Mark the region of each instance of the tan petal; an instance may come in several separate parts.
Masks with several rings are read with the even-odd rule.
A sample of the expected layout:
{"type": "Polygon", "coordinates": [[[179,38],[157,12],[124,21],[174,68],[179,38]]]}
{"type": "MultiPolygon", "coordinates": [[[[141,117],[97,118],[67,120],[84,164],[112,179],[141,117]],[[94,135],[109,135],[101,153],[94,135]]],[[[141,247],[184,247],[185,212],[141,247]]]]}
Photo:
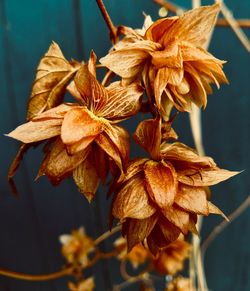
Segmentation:
{"type": "Polygon", "coordinates": [[[59,138],[53,145],[52,149],[51,150],[48,154],[41,167],[43,170],[44,174],[46,174],[53,184],[57,184],[66,177],[71,174],[73,170],[85,160],[88,154],[89,150],[89,148],[77,154],[73,155],[68,155],[65,146],[59,138]]]}
{"type": "Polygon", "coordinates": [[[137,175],[132,178],[124,184],[120,191],[117,195],[113,204],[112,212],[113,216],[122,220],[126,218],[130,218],[143,219],[147,218],[153,215],[156,210],[149,200],[149,198],[144,186],[144,180],[141,175],[137,175]]]}
{"type": "Polygon", "coordinates": [[[148,192],[151,198],[159,207],[163,208],[169,206],[173,204],[177,188],[177,184],[176,175],[175,171],[172,166],[166,163],[150,161],[145,163],[144,170],[146,185],[148,192]]]}
{"type": "Polygon", "coordinates": [[[133,247],[137,244],[141,242],[147,237],[148,237],[150,233],[154,227],[156,223],[158,218],[158,214],[156,214],[144,219],[129,219],[128,225],[127,238],[128,248],[128,252],[132,250],[133,247]]]}
{"type": "Polygon", "coordinates": [[[73,81],[71,81],[69,85],[68,85],[66,89],[67,89],[67,90],[72,96],[73,97],[77,100],[78,103],[84,106],[87,106],[86,100],[82,97],[79,91],[76,86],[74,79],[73,81]]]}
{"type": "Polygon", "coordinates": [[[118,150],[124,167],[125,167],[128,161],[129,157],[129,152],[130,148],[129,137],[128,133],[124,128],[117,125],[115,125],[105,124],[104,130],[108,136],[111,141],[113,142],[115,148],[116,147],[118,150]]]}
{"type": "Polygon", "coordinates": [[[142,121],[137,127],[135,134],[133,136],[136,142],[141,146],[150,154],[153,159],[159,159],[160,154],[161,134],[161,118],[159,117],[155,119],[150,119],[142,121]]]}
{"type": "Polygon", "coordinates": [[[172,223],[181,230],[183,234],[187,234],[189,229],[189,214],[185,211],[181,209],[174,205],[174,206],[166,208],[161,210],[163,215],[172,223]]]}
{"type": "Polygon", "coordinates": [[[194,167],[215,167],[216,165],[213,159],[209,157],[205,156],[199,156],[196,151],[189,147],[184,144],[178,142],[174,142],[176,143],[170,144],[166,143],[161,145],[161,152],[162,158],[163,158],[169,161],[169,160],[175,164],[182,163],[182,169],[183,167],[183,163],[185,163],[187,168],[187,166],[194,167]]]}
{"type": "Polygon", "coordinates": [[[177,194],[175,198],[175,202],[178,206],[187,211],[197,213],[195,214],[208,215],[209,213],[208,204],[206,195],[206,191],[204,188],[200,187],[192,187],[184,185],[180,185],[177,194]]]}
{"type": "Polygon", "coordinates": [[[229,220],[225,214],[216,206],[212,203],[210,202],[208,202],[209,213],[212,214],[216,214],[220,215],[225,219],[228,221],[229,221],[229,220]]]}
{"type": "Polygon", "coordinates": [[[115,121],[120,121],[128,118],[134,115],[139,111],[141,104],[141,97],[143,93],[143,88],[137,83],[133,83],[127,86],[122,86],[120,82],[114,82],[106,88],[108,92],[108,98],[106,106],[98,113],[103,117],[110,120],[115,121]]]}
{"type": "Polygon", "coordinates": [[[71,144],[67,144],[66,146],[68,154],[73,155],[85,149],[86,148],[95,140],[96,136],[87,136],[89,137],[85,137],[76,142],[71,144]]]}
{"type": "Polygon", "coordinates": [[[28,120],[46,110],[56,106],[62,102],[67,85],[77,71],[80,66],[76,63],[73,65],[68,62],[64,57],[58,45],[54,41],[47,52],[41,60],[38,66],[37,70],[37,74],[32,88],[32,92],[28,103],[27,118],[28,120]]]}
{"type": "Polygon", "coordinates": [[[210,31],[211,31],[215,24],[216,19],[220,9],[220,4],[215,4],[210,6],[202,6],[198,8],[191,10],[187,12],[176,21],[168,31],[164,45],[166,45],[168,40],[174,38],[181,40],[187,41],[196,46],[202,46],[207,40],[210,35],[210,31]]]}
{"type": "Polygon", "coordinates": [[[91,74],[95,77],[96,77],[96,59],[97,59],[96,55],[92,49],[88,63],[88,69],[91,74]]]}
{"type": "Polygon", "coordinates": [[[144,66],[144,62],[150,57],[149,52],[156,49],[161,46],[152,42],[142,40],[144,41],[138,41],[134,44],[130,44],[125,48],[110,52],[108,55],[100,59],[100,63],[104,65],[117,74],[123,78],[133,78],[142,72],[144,66]]]}
{"type": "Polygon", "coordinates": [[[144,165],[147,160],[148,162],[148,159],[144,158],[138,158],[133,160],[128,164],[126,174],[123,181],[127,181],[128,180],[134,176],[138,174],[144,170],[144,165]]]}
{"type": "Polygon", "coordinates": [[[201,169],[193,169],[181,171],[179,171],[178,176],[178,181],[179,181],[184,184],[197,187],[210,186],[217,184],[234,176],[240,173],[235,171],[230,171],[214,167],[215,168],[201,169]]]}
{"type": "Polygon", "coordinates": [[[181,232],[180,233],[180,229],[170,222],[170,221],[163,217],[161,217],[161,218],[158,222],[159,227],[165,238],[169,243],[175,241],[179,236],[181,232]]]}
{"type": "Polygon", "coordinates": [[[80,192],[87,198],[89,202],[93,199],[97,190],[99,183],[99,179],[95,166],[93,158],[93,154],[94,153],[90,152],[87,157],[73,172],[73,178],[80,192]]]}
{"type": "Polygon", "coordinates": [[[96,136],[102,132],[102,128],[103,126],[101,121],[97,120],[92,113],[85,108],[84,107],[80,108],[76,108],[69,111],[65,116],[62,125],[61,134],[62,142],[68,145],[73,144],[77,142],[86,137],[95,136],[96,136]]]}
{"type": "Polygon", "coordinates": [[[39,141],[47,139],[55,136],[60,135],[61,129],[62,119],[49,119],[51,120],[37,121],[31,121],[19,126],[13,131],[5,135],[21,141],[24,143],[30,143],[39,141]]]}

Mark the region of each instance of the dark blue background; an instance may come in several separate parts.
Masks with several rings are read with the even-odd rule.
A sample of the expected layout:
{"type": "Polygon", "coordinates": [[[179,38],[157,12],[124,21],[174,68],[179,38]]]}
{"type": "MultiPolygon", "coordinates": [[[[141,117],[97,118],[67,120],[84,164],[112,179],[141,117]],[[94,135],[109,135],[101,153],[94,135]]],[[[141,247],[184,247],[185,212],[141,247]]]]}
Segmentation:
{"type": "MultiPolygon", "coordinates": [[[[0,0],[0,147],[1,159],[0,202],[0,266],[21,272],[34,273],[47,273],[59,270],[63,262],[60,253],[58,236],[84,224],[88,233],[94,237],[107,229],[107,209],[108,204],[105,200],[105,189],[99,191],[98,196],[93,205],[89,205],[83,196],[78,193],[71,180],[54,189],[44,177],[37,182],[34,181],[41,158],[40,150],[31,150],[26,157],[16,178],[21,195],[18,199],[12,196],[6,181],[7,169],[17,149],[17,142],[3,136],[25,120],[25,110],[37,64],[53,40],[59,44],[66,57],[86,60],[92,48],[100,57],[106,54],[110,46],[107,29],[94,0],[38,0],[0,0]]],[[[218,58],[228,60],[225,70],[231,84],[223,87],[209,98],[207,109],[203,114],[203,133],[206,152],[216,160],[219,166],[229,169],[246,171],[231,180],[213,188],[213,201],[229,215],[250,193],[250,156],[249,152],[250,136],[250,91],[249,82],[250,68],[249,55],[229,28],[216,28],[210,49],[218,58]]],[[[208,250],[205,263],[209,287],[213,290],[241,291],[250,290],[250,251],[249,246],[250,234],[249,227],[250,212],[247,211],[227,228],[213,243],[208,250]]],[[[150,0],[106,0],[108,10],[115,24],[123,24],[139,28],[143,21],[142,11],[152,15],[156,20],[159,7],[150,0]]],[[[66,291],[65,279],[42,283],[31,283],[0,277],[0,290],[17,291],[66,291]]],[[[93,269],[98,286],[97,290],[109,290],[111,281],[117,283],[121,280],[114,269],[114,264],[103,262],[93,269]]],[[[226,2],[237,18],[250,18],[250,4],[248,0],[236,1],[231,0],[226,2]]],[[[187,114],[183,114],[176,122],[176,128],[182,141],[193,145],[187,114]]],[[[221,218],[210,217],[205,219],[205,224],[201,235],[204,239],[217,223],[221,222],[221,218]]],[[[141,116],[127,123],[133,131],[141,116]]],[[[175,2],[188,8],[189,1],[182,0],[175,2]]],[[[203,1],[204,5],[213,1],[203,1]]],[[[245,30],[249,37],[249,31],[245,30]]]]}

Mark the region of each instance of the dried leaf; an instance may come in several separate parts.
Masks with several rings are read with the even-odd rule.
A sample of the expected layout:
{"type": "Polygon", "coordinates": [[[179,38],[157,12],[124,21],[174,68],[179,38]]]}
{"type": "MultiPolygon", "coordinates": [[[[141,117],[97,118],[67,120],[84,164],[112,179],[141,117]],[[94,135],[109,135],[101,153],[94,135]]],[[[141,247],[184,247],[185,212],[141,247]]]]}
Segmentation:
{"type": "Polygon", "coordinates": [[[197,187],[210,186],[217,184],[234,176],[240,173],[240,172],[224,170],[217,167],[212,167],[214,168],[195,169],[189,169],[181,171],[178,172],[178,181],[184,184],[197,187]]]}
{"type": "Polygon", "coordinates": [[[142,121],[138,126],[134,135],[133,136],[136,142],[141,146],[150,154],[152,158],[156,160],[159,159],[160,154],[161,134],[161,118],[159,117],[155,119],[150,119],[142,121]]]}
{"type": "Polygon", "coordinates": [[[174,168],[169,164],[160,162],[149,161],[144,164],[144,170],[146,185],[149,194],[152,200],[161,208],[167,207],[172,205],[174,201],[176,193],[177,188],[177,184],[176,175],[174,168]]]}
{"type": "Polygon", "coordinates": [[[151,216],[155,213],[156,209],[152,205],[149,200],[148,195],[145,189],[143,177],[141,175],[137,175],[125,183],[115,198],[112,210],[112,214],[116,217],[122,220],[126,218],[130,218],[143,219],[147,218],[151,216]]]}
{"type": "Polygon", "coordinates": [[[93,155],[92,150],[88,155],[86,159],[73,171],[73,178],[80,192],[87,198],[90,203],[93,198],[94,198],[96,192],[100,181],[98,175],[94,162],[93,157],[94,159],[93,155]]]}
{"type": "Polygon", "coordinates": [[[29,120],[44,111],[51,108],[56,106],[62,102],[67,85],[77,71],[79,67],[78,63],[71,64],[65,59],[58,45],[54,41],[47,52],[41,60],[38,66],[37,70],[37,74],[32,88],[32,92],[28,103],[27,118],[29,120]]]}

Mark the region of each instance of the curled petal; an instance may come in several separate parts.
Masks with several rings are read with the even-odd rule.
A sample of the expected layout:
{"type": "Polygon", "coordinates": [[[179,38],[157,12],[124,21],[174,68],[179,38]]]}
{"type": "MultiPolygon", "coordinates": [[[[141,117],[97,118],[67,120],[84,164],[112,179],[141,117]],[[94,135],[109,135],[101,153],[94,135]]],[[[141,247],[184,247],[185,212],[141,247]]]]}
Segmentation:
{"type": "Polygon", "coordinates": [[[170,206],[173,204],[177,188],[177,183],[176,174],[174,168],[170,165],[165,163],[159,162],[149,161],[145,163],[144,170],[146,185],[148,192],[151,198],[158,206],[162,208],[170,206]]]}
{"type": "Polygon", "coordinates": [[[137,175],[126,182],[119,192],[116,197],[113,205],[112,214],[116,217],[122,220],[126,218],[130,218],[143,219],[147,218],[151,216],[155,213],[156,209],[149,200],[149,198],[144,186],[144,180],[141,175],[137,175]]]}
{"type": "Polygon", "coordinates": [[[143,120],[138,126],[134,135],[133,136],[137,143],[141,146],[150,154],[153,159],[159,159],[160,154],[161,134],[161,118],[159,117],[155,119],[143,120]]]}
{"type": "Polygon", "coordinates": [[[102,126],[103,128],[102,122],[95,118],[93,114],[85,108],[81,107],[82,108],[76,108],[69,111],[65,116],[62,125],[61,134],[62,142],[68,145],[73,144],[80,141],[82,139],[88,137],[92,137],[96,136],[102,132],[102,126]]]}
{"type": "Polygon", "coordinates": [[[210,186],[217,184],[234,176],[240,173],[240,172],[224,170],[217,167],[213,167],[215,168],[194,169],[190,169],[181,171],[178,172],[178,181],[184,184],[197,187],[210,186]]]}
{"type": "Polygon", "coordinates": [[[93,157],[93,155],[92,150],[88,155],[86,159],[73,171],[73,178],[80,192],[87,198],[89,202],[94,198],[96,192],[100,181],[97,172],[94,162],[93,157]]]}
{"type": "Polygon", "coordinates": [[[216,214],[220,215],[228,221],[229,221],[229,220],[225,214],[216,206],[212,203],[210,202],[208,202],[208,207],[210,215],[211,214],[216,214]]]}

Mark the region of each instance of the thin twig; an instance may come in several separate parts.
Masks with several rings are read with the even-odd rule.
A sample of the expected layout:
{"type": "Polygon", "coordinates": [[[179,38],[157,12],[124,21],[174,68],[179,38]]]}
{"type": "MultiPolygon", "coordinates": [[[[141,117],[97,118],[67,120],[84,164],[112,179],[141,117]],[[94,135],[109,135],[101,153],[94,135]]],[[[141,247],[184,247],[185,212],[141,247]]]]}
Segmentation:
{"type": "Polygon", "coordinates": [[[114,25],[106,9],[102,0],[96,0],[98,6],[106,23],[110,33],[110,38],[113,43],[116,43],[117,37],[117,29],[114,25]]]}
{"type": "Polygon", "coordinates": [[[219,1],[221,2],[221,12],[232,29],[242,44],[246,49],[249,53],[250,51],[250,42],[248,39],[248,38],[244,32],[240,27],[238,23],[233,16],[233,15],[226,5],[225,5],[223,1],[219,1]]]}
{"type": "Polygon", "coordinates": [[[121,230],[121,225],[119,225],[115,227],[110,231],[108,231],[104,233],[95,240],[94,243],[96,245],[100,244],[102,242],[115,233],[121,230]]]}
{"type": "Polygon", "coordinates": [[[4,269],[0,269],[0,275],[17,279],[29,281],[43,281],[52,280],[64,277],[64,276],[71,275],[74,268],[70,267],[60,271],[48,274],[35,275],[27,274],[20,273],[4,269]]]}
{"type": "Polygon", "coordinates": [[[245,211],[250,205],[250,194],[237,209],[228,216],[229,222],[225,220],[224,220],[218,225],[217,225],[205,240],[202,244],[201,249],[202,253],[202,257],[204,258],[206,251],[209,246],[220,233],[231,223],[245,211]]]}

